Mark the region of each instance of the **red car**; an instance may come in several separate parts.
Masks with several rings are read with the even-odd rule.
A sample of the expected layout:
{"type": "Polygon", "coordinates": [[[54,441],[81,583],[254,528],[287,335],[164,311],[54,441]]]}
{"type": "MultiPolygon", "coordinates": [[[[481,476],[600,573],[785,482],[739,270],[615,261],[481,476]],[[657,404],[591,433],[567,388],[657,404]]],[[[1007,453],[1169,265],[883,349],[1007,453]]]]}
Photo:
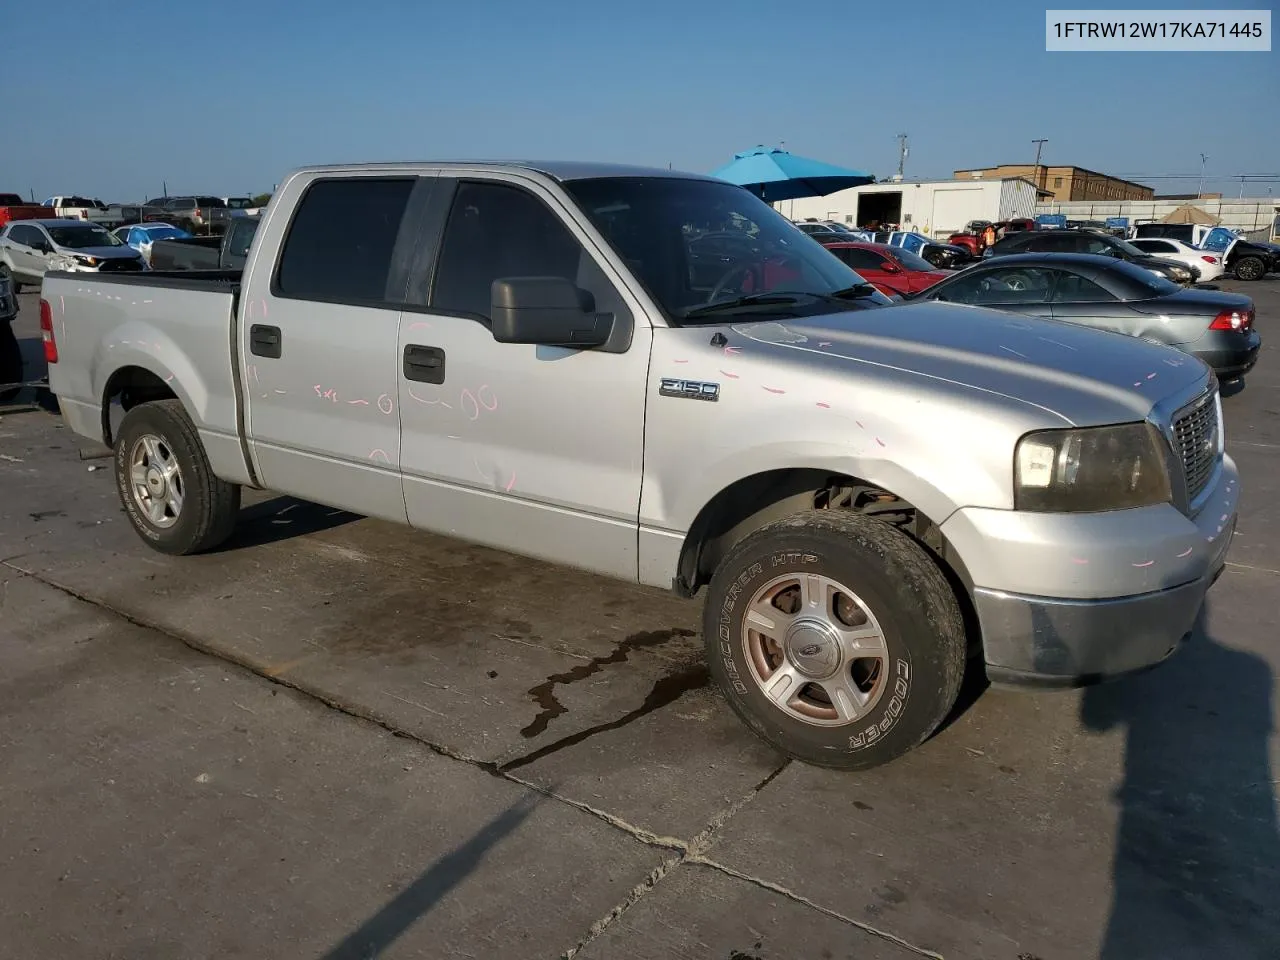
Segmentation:
{"type": "Polygon", "coordinates": [[[886,295],[904,295],[918,292],[950,276],[952,272],[939,270],[917,255],[900,247],[884,244],[850,241],[823,244],[827,249],[853,269],[869,283],[886,295]]]}

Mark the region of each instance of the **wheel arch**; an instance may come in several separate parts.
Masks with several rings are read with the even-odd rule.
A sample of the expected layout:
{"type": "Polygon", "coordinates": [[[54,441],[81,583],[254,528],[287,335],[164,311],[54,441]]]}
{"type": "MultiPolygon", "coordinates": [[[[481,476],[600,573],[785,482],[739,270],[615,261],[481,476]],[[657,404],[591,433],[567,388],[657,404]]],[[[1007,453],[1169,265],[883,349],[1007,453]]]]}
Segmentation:
{"type": "Polygon", "coordinates": [[[940,530],[951,511],[942,506],[944,499],[926,494],[909,498],[886,485],[848,474],[817,468],[782,468],[763,471],[739,479],[718,491],[698,512],[685,537],[679,554],[673,588],[680,596],[691,597],[709,582],[719,562],[736,544],[757,529],[785,516],[809,509],[846,509],[876,517],[900,529],[923,547],[948,579],[961,608],[971,648],[980,647],[980,632],[973,597],[973,581],[961,557],[940,530]],[[917,505],[919,501],[929,502],[928,510],[917,505]]]}
{"type": "Polygon", "coordinates": [[[104,386],[101,397],[102,434],[106,445],[113,446],[115,425],[112,421],[112,409],[117,400],[125,413],[138,404],[166,399],[178,399],[190,416],[191,411],[187,402],[180,397],[160,375],[141,365],[131,364],[116,369],[108,378],[104,386]]]}

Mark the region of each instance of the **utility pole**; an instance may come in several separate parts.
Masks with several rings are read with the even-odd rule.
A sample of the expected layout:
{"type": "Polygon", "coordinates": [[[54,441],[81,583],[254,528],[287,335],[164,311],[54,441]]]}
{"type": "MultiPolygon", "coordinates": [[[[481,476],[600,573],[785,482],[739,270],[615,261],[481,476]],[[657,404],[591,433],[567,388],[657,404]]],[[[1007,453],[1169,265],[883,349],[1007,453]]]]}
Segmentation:
{"type": "Polygon", "coordinates": [[[904,173],[905,161],[909,151],[907,144],[909,134],[901,133],[897,135],[899,147],[899,161],[897,175],[899,181],[903,179],[904,173]]]}
{"type": "Polygon", "coordinates": [[[1039,177],[1040,161],[1043,144],[1047,142],[1047,138],[1033,139],[1033,143],[1037,146],[1033,177],[1033,182],[1038,192],[1042,189],[1039,177]]]}
{"type": "Polygon", "coordinates": [[[1200,153],[1201,163],[1201,167],[1200,178],[1197,195],[1197,199],[1201,199],[1203,192],[1203,188],[1205,176],[1205,165],[1207,158],[1206,154],[1200,153]]]}

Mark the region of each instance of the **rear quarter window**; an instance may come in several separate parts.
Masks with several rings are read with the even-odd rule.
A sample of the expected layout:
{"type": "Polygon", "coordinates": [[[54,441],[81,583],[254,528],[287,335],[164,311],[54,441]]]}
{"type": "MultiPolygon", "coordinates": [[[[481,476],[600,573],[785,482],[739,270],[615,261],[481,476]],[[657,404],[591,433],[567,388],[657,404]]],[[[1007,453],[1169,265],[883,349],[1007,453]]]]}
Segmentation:
{"type": "Polygon", "coordinates": [[[403,297],[388,297],[386,287],[401,222],[416,178],[357,178],[317,180],[306,188],[288,228],[279,257],[273,291],[276,296],[294,299],[360,303],[399,302],[403,297]]]}

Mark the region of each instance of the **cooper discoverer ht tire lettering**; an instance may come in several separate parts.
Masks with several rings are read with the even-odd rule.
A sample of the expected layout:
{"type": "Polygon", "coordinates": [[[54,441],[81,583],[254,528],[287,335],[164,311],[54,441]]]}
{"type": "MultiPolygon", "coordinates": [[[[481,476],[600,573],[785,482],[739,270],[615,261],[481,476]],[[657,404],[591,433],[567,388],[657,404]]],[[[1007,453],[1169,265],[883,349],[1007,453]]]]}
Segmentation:
{"type": "Polygon", "coordinates": [[[240,508],[241,488],[215,477],[194,426],[178,400],[169,399],[140,404],[127,411],[115,439],[115,478],[121,502],[133,527],[147,544],[158,551],[175,555],[186,555],[209,550],[223,543],[234,529],[240,508]]]}
{"type": "Polygon", "coordinates": [[[735,546],[713,575],[704,613],[704,636],[710,669],[733,709],[752,731],[777,749],[809,764],[855,770],[880,765],[909,751],[932,733],[954,705],[963,675],[966,647],[961,609],[945,577],[922,547],[891,525],[850,511],[824,510],[804,512],[762,527],[735,546]]]}

